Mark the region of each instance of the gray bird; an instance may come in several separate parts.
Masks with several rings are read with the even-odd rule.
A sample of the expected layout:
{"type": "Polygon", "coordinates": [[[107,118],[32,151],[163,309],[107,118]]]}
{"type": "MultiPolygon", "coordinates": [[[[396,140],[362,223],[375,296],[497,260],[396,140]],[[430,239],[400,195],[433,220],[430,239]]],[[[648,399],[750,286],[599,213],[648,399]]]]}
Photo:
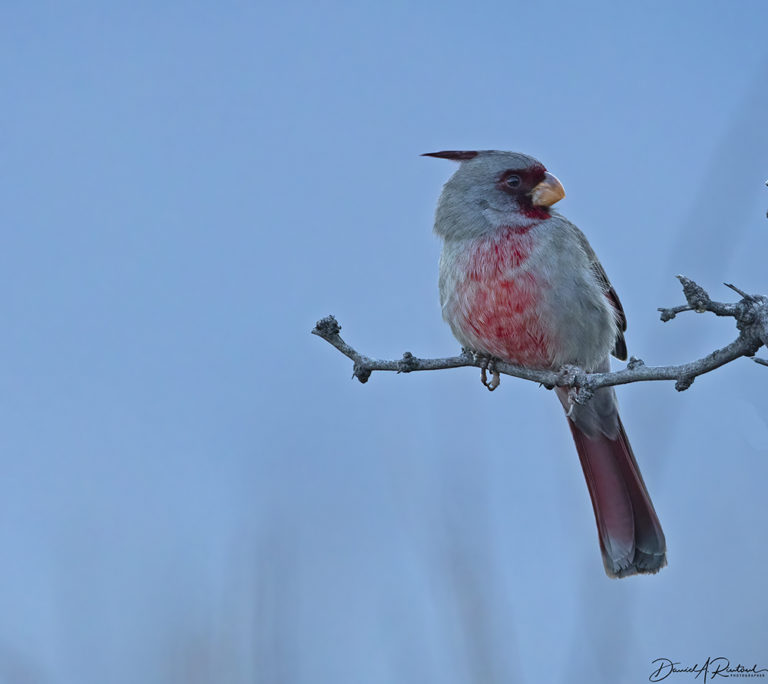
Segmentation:
{"type": "MultiPolygon", "coordinates": [[[[444,240],[439,271],[439,289],[443,316],[462,346],[480,355],[531,368],[559,371],[565,365],[576,365],[589,372],[610,370],[609,355],[626,360],[626,319],[618,298],[584,233],[550,207],[566,195],[560,182],[538,160],[520,153],[493,151],[444,151],[424,155],[457,161],[461,165],[444,187],[437,206],[434,232],[444,240]]],[[[585,405],[571,402],[567,388],[556,388],[565,409],[592,500],[605,570],[610,577],[622,577],[640,573],[655,573],[666,564],[666,541],[619,416],[614,389],[600,388],[585,405]]]]}

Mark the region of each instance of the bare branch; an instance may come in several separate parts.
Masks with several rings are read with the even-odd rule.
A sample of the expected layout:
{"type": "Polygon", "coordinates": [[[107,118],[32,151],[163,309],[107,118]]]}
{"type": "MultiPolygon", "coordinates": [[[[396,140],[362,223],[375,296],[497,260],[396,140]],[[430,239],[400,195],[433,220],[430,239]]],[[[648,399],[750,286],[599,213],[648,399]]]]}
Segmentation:
{"type": "MultiPolygon", "coordinates": [[[[460,356],[434,359],[421,359],[406,351],[401,360],[385,360],[373,359],[360,353],[344,341],[340,335],[341,327],[332,315],[319,321],[312,332],[326,340],[354,362],[353,376],[365,384],[373,371],[394,371],[399,373],[465,367],[491,368],[499,373],[540,383],[551,390],[555,386],[577,388],[576,401],[583,404],[598,388],[643,381],[674,380],[676,390],[681,391],[689,388],[695,378],[743,356],[753,357],[761,346],[768,346],[768,297],[747,294],[731,284],[725,284],[741,295],[742,299],[735,303],[714,302],[701,286],[684,276],[677,276],[682,285],[687,304],[675,307],[659,309],[662,321],[672,320],[678,314],[686,311],[709,312],[719,316],[729,316],[735,319],[739,334],[733,342],[695,361],[673,366],[646,366],[642,360],[632,357],[624,370],[604,373],[587,373],[582,369],[571,365],[558,371],[524,368],[495,359],[491,360],[465,349],[460,356]]],[[[757,363],[768,366],[768,361],[755,357],[757,363]]]]}

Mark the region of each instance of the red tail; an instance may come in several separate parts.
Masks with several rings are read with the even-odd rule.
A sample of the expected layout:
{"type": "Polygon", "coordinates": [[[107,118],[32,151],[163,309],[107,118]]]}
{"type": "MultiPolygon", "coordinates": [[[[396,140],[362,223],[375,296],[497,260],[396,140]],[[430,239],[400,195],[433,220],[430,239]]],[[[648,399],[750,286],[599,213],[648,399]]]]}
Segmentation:
{"type": "Polygon", "coordinates": [[[583,433],[572,420],[568,420],[584,472],[594,509],[605,570],[610,577],[622,577],[640,573],[655,573],[666,565],[666,547],[665,538],[623,427],[619,419],[619,434],[614,441],[601,434],[592,439],[583,433]]]}

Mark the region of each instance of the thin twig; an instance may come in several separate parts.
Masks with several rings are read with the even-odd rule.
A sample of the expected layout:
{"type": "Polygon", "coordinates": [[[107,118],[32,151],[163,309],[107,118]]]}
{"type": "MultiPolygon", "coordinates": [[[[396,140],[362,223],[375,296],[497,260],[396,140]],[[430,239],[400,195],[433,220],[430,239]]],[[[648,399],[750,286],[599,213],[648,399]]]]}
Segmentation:
{"type": "MultiPolygon", "coordinates": [[[[727,285],[742,296],[741,302],[733,303],[714,302],[700,285],[683,276],[677,276],[681,282],[687,305],[659,309],[662,321],[667,321],[684,311],[710,312],[720,316],[735,317],[739,335],[736,340],[704,357],[688,363],[672,366],[646,366],[642,360],[631,358],[626,368],[614,372],[600,373],[588,373],[577,367],[569,366],[559,371],[525,368],[494,359],[494,369],[503,374],[540,383],[550,389],[556,386],[578,388],[577,401],[586,401],[598,388],[644,381],[674,380],[676,390],[681,391],[689,388],[695,378],[743,356],[753,357],[760,347],[768,344],[768,297],[760,295],[749,295],[732,285],[727,285]]],[[[332,315],[318,321],[312,333],[326,340],[354,362],[353,376],[365,384],[373,371],[394,371],[399,373],[465,367],[488,368],[489,359],[465,350],[458,356],[433,359],[421,359],[406,351],[400,360],[383,360],[370,358],[360,353],[343,340],[340,335],[341,327],[332,315]]],[[[757,363],[768,366],[768,361],[755,358],[757,363]]]]}

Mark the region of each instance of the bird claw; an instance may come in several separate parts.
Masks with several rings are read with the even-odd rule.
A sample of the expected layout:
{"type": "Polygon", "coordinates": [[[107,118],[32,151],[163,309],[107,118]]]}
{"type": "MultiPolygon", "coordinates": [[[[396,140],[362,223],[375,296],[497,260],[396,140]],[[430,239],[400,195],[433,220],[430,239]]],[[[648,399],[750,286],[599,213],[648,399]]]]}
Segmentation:
{"type": "Polygon", "coordinates": [[[495,359],[492,357],[476,353],[474,353],[475,361],[482,363],[481,367],[481,383],[490,391],[494,391],[500,384],[500,375],[495,366],[495,359]],[[491,371],[491,379],[489,382],[487,372],[491,371]]]}
{"type": "Polygon", "coordinates": [[[560,370],[558,374],[556,384],[560,387],[572,387],[574,384],[581,370],[578,366],[572,365],[564,365],[560,370]]]}
{"type": "Polygon", "coordinates": [[[481,381],[484,386],[490,391],[494,391],[500,384],[500,375],[498,371],[494,369],[491,369],[491,378],[490,382],[488,381],[486,368],[481,368],[481,381]]]}
{"type": "Polygon", "coordinates": [[[560,370],[556,379],[556,386],[563,388],[567,390],[567,405],[566,416],[571,417],[576,405],[583,405],[593,396],[594,392],[591,388],[577,385],[577,381],[580,375],[583,371],[580,367],[573,365],[564,365],[560,370]]]}

